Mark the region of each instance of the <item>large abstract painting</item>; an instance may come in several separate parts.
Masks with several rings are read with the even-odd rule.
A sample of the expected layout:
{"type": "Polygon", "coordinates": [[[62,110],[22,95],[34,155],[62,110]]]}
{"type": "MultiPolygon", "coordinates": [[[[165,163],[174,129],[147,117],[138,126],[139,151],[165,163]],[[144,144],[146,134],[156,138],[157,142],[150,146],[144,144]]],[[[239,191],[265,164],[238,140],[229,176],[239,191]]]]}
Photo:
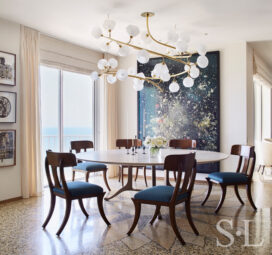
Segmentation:
{"type": "MultiPolygon", "coordinates": [[[[208,52],[206,56],[209,58],[209,65],[206,69],[201,69],[200,76],[195,81],[193,88],[187,88],[182,85],[183,76],[176,79],[180,86],[180,90],[176,93],[170,93],[168,87],[171,81],[160,85],[163,90],[162,92],[155,87],[145,82],[145,86],[143,90],[138,93],[138,136],[142,139],[147,136],[164,136],[167,140],[174,139],[195,139],[197,142],[197,149],[215,151],[219,151],[220,147],[220,118],[219,75],[219,52],[208,52]]],[[[138,72],[143,72],[145,76],[149,76],[155,65],[163,60],[160,58],[153,58],[146,64],[138,64],[138,72]]],[[[169,69],[170,73],[176,73],[181,72],[184,68],[183,64],[174,63],[165,59],[166,63],[169,69]]],[[[198,166],[198,172],[210,172],[219,170],[219,163],[214,164],[209,164],[198,166]]],[[[191,56],[194,61],[198,55],[191,56]]]]}

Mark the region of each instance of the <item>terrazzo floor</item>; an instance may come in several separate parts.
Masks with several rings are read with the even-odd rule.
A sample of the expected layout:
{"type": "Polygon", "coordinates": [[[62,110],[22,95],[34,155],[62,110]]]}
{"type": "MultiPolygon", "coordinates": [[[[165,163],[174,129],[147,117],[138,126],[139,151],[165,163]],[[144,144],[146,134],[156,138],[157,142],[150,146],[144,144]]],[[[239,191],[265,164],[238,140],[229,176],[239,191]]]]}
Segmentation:
{"type": "MultiPolygon", "coordinates": [[[[196,184],[193,193],[191,207],[194,222],[200,233],[199,237],[194,235],[185,216],[184,205],[177,206],[176,213],[177,222],[182,236],[187,244],[183,247],[176,238],[170,225],[167,208],[162,208],[162,220],[156,220],[152,227],[149,223],[154,212],[154,206],[143,205],[140,219],[137,227],[129,238],[126,234],[132,223],[134,216],[134,207],[131,198],[135,192],[125,192],[110,201],[104,201],[104,207],[106,215],[112,225],[108,228],[101,218],[97,208],[96,199],[84,199],[84,205],[90,216],[87,220],[79,208],[77,201],[73,202],[70,218],[59,239],[55,234],[63,219],[65,204],[63,199],[57,199],[55,211],[45,231],[41,226],[48,212],[49,206],[49,190],[45,189],[43,196],[0,204],[0,255],[31,254],[47,255],[54,254],[159,254],[252,254],[272,254],[271,235],[271,208],[272,183],[256,181],[253,186],[254,199],[258,208],[256,214],[247,202],[245,189],[241,188],[239,193],[247,205],[241,206],[234,194],[232,187],[228,189],[225,202],[218,215],[213,214],[221,193],[220,188],[215,186],[209,200],[204,207],[200,205],[204,198],[207,188],[206,184],[196,184]],[[218,231],[216,225],[220,220],[224,220],[220,225],[223,230],[227,231],[228,235],[218,231]],[[228,247],[218,246],[218,243],[225,245],[229,244],[233,235],[233,244],[228,247]],[[259,244],[262,240],[261,246],[247,246],[244,244],[259,244]],[[252,221],[245,226],[245,220],[252,221]]],[[[120,185],[116,179],[110,179],[109,183],[113,190],[119,189],[120,185]]],[[[102,176],[90,177],[90,182],[97,183],[103,186],[102,176]]],[[[138,188],[145,188],[143,179],[139,178],[134,186],[138,188]]],[[[157,183],[162,185],[162,180],[157,183]]]]}

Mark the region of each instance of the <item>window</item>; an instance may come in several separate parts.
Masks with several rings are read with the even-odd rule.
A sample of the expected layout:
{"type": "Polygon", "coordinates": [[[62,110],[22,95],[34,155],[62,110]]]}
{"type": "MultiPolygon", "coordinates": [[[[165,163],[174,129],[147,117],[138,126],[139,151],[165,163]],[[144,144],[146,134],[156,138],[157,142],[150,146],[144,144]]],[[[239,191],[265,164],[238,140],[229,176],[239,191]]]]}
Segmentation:
{"type": "MultiPolygon", "coordinates": [[[[45,159],[46,150],[58,151],[59,152],[69,152],[70,148],[70,141],[75,140],[90,140],[94,141],[94,84],[87,75],[44,66],[40,66],[41,92],[41,107],[42,129],[42,160],[45,159]]],[[[71,171],[67,171],[66,178],[71,180],[71,171]]]]}
{"type": "Polygon", "coordinates": [[[254,81],[254,91],[255,119],[255,135],[254,133],[255,139],[255,144],[256,144],[266,138],[271,138],[272,113],[271,112],[272,107],[271,92],[271,88],[267,86],[265,86],[259,81],[254,81]]]}

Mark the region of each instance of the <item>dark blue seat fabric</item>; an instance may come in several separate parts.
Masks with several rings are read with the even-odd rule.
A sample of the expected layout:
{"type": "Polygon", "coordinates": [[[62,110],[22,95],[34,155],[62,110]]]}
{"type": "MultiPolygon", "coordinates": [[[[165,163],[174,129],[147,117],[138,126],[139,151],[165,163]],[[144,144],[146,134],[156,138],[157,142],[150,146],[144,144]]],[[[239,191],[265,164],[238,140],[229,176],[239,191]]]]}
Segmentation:
{"type": "Polygon", "coordinates": [[[248,181],[248,176],[242,173],[226,172],[215,172],[210,174],[209,173],[208,178],[209,178],[218,182],[221,183],[227,184],[230,183],[238,184],[241,183],[241,184],[249,182],[248,181]]]}
{"type": "MultiPolygon", "coordinates": [[[[134,197],[135,199],[153,201],[166,202],[170,202],[174,189],[174,187],[170,186],[153,186],[155,187],[148,188],[137,193],[136,193],[134,197]]],[[[183,193],[177,197],[177,201],[178,200],[188,197],[188,193],[183,193]]]]}
{"type": "MultiPolygon", "coordinates": [[[[164,166],[161,165],[157,165],[156,168],[156,170],[164,170],[164,166]]],[[[150,166],[145,167],[148,169],[152,169],[152,167],[150,166]]]]}
{"type": "MultiPolygon", "coordinates": [[[[97,185],[85,182],[68,182],[67,185],[69,191],[72,197],[84,196],[89,195],[94,195],[98,194],[103,193],[103,188],[97,185]]],[[[62,195],[65,195],[64,190],[63,190],[59,188],[53,188],[53,191],[62,195]]]]}
{"type": "Polygon", "coordinates": [[[107,166],[105,164],[93,162],[81,162],[83,163],[78,163],[77,166],[73,167],[73,169],[76,169],[90,171],[95,171],[105,169],[107,169],[107,166]]]}

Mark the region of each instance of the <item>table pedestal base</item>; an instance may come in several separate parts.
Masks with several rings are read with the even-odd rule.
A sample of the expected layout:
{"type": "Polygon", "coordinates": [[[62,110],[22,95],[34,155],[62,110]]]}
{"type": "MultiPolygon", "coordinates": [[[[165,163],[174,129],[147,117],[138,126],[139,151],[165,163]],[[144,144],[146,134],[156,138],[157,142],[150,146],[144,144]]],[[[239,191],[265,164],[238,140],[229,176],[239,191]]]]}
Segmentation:
{"type": "Polygon", "coordinates": [[[125,191],[140,191],[140,189],[134,189],[133,186],[133,179],[132,166],[129,166],[128,169],[128,176],[126,185],[124,186],[120,189],[113,195],[109,197],[103,198],[107,201],[108,201],[113,198],[120,194],[121,193],[125,191]]]}

